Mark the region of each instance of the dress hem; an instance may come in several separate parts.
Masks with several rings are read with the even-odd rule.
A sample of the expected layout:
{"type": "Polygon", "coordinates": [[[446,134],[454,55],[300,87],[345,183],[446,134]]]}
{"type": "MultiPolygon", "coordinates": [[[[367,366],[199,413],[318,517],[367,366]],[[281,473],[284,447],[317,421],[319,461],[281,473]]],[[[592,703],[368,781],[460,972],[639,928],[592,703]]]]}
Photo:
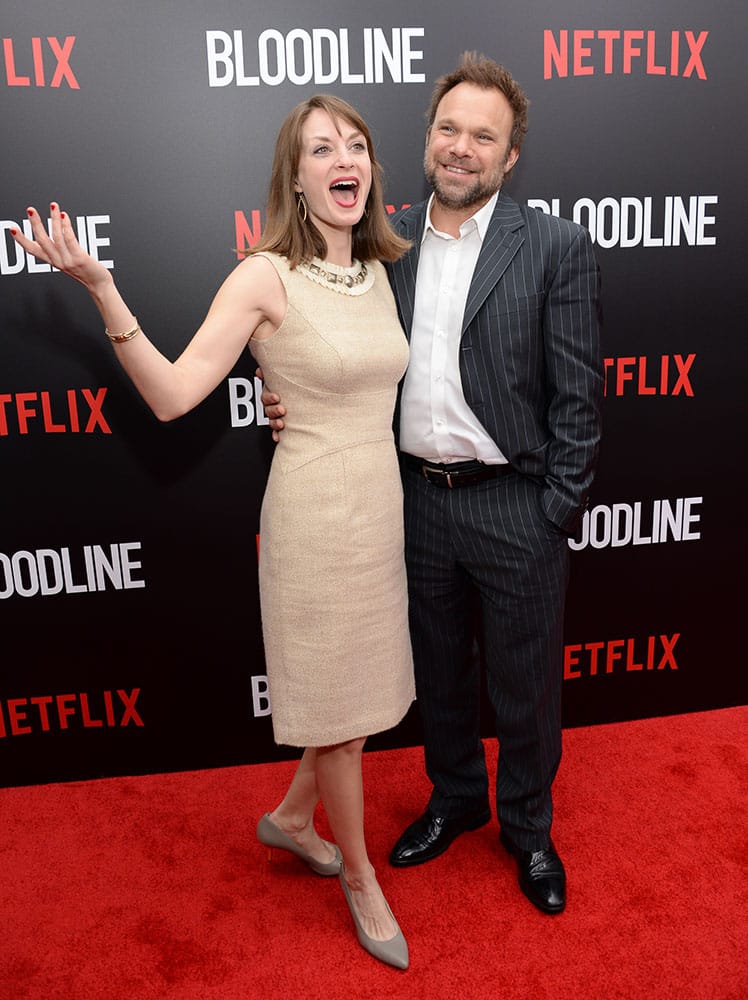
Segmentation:
{"type": "Polygon", "coordinates": [[[332,746],[359,738],[372,736],[393,729],[404,719],[415,700],[414,696],[402,712],[398,714],[396,719],[390,722],[374,723],[372,728],[367,727],[367,732],[361,732],[361,726],[354,727],[355,729],[341,730],[335,733],[326,735],[324,739],[317,734],[306,739],[300,737],[290,738],[292,734],[288,733],[276,734],[274,729],[274,741],[277,746],[287,746],[297,748],[332,746]]]}

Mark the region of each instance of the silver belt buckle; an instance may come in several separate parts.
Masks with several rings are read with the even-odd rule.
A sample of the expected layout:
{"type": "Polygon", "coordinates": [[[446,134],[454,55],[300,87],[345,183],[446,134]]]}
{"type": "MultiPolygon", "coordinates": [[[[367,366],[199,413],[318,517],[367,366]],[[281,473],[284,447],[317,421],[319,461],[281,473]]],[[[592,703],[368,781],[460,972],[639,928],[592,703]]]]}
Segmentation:
{"type": "Polygon", "coordinates": [[[427,481],[431,481],[429,479],[428,473],[435,474],[446,478],[447,485],[450,489],[453,488],[451,473],[442,471],[444,470],[434,468],[425,463],[422,466],[424,477],[427,481]]]}

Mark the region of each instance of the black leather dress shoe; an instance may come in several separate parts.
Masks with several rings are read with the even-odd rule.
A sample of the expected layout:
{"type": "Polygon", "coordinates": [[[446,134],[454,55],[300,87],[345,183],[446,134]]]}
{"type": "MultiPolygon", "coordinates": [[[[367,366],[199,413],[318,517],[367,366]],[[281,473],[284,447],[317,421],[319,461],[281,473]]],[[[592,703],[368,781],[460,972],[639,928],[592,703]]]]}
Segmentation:
{"type": "Polygon", "coordinates": [[[487,823],[491,817],[490,809],[486,808],[451,818],[435,814],[429,809],[406,829],[394,847],[390,855],[390,864],[396,867],[405,867],[420,864],[437,857],[446,851],[453,841],[463,832],[475,830],[487,823]]]}
{"type": "Polygon", "coordinates": [[[502,829],[500,833],[500,840],[505,849],[517,860],[519,884],[526,897],[540,910],[549,914],[562,913],[566,904],[566,880],[564,866],[551,840],[547,849],[536,851],[527,851],[518,847],[502,829]]]}

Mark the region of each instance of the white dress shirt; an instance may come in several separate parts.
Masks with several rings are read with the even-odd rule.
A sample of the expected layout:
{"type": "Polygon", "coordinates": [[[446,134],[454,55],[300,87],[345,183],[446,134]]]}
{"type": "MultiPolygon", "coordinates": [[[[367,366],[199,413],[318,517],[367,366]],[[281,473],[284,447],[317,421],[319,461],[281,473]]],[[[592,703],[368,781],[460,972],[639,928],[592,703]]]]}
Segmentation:
{"type": "Polygon", "coordinates": [[[427,460],[444,464],[477,459],[488,464],[505,463],[505,458],[465,401],[459,369],[459,355],[463,320],[470,284],[487,229],[499,193],[460,226],[460,238],[436,230],[431,223],[432,194],[428,207],[418,266],[414,305],[414,315],[410,339],[410,359],[402,390],[399,445],[402,451],[427,460]]]}

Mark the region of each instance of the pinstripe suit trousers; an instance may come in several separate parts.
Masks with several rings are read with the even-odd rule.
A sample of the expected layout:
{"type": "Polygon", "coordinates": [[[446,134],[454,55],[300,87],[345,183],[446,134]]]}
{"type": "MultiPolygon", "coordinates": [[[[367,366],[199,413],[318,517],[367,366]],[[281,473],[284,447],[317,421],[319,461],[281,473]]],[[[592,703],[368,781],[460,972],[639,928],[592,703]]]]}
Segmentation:
{"type": "Polygon", "coordinates": [[[561,757],[561,700],[564,603],[569,571],[568,538],[544,516],[541,501],[542,483],[513,470],[492,480],[453,489],[432,486],[414,468],[403,468],[410,621],[415,667],[417,698],[424,731],[426,771],[434,786],[430,806],[447,817],[485,807],[488,797],[488,780],[480,728],[480,664],[473,651],[476,594],[480,612],[481,641],[487,672],[487,687],[500,749],[495,794],[498,820],[519,846],[533,851],[547,846],[552,818],[551,786],[561,757]]]}

